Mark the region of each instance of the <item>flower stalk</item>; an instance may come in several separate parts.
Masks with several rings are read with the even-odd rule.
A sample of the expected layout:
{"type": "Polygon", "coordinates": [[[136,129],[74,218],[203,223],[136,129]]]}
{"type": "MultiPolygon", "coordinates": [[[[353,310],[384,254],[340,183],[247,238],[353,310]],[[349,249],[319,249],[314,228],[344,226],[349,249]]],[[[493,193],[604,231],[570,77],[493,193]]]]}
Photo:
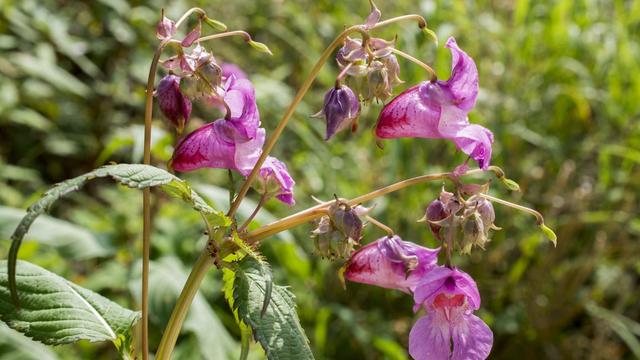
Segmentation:
{"type": "Polygon", "coordinates": [[[233,217],[256,177],[262,165],[273,148],[275,144],[297,107],[315,79],[323,66],[332,54],[335,49],[342,43],[347,36],[355,32],[361,33],[364,38],[368,37],[368,30],[379,28],[398,22],[408,20],[418,21],[418,24],[421,29],[426,27],[426,21],[421,15],[412,14],[397,17],[380,22],[372,26],[368,29],[363,25],[357,25],[349,27],[339,34],[329,46],[325,49],[305,80],[295,97],[265,145],[262,153],[251,172],[243,184],[227,215],[233,217]]]}

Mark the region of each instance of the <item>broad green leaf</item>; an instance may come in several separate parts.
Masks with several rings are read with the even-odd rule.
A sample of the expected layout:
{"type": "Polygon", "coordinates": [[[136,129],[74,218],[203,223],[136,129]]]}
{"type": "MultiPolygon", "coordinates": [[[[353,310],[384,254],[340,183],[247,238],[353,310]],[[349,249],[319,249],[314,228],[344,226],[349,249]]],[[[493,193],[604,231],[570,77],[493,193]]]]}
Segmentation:
{"type": "MultiPolygon", "coordinates": [[[[196,358],[210,360],[237,359],[238,344],[228,332],[200,291],[194,298],[184,323],[182,334],[193,334],[197,343],[199,352],[196,357],[192,352],[191,358],[196,358]]],[[[163,257],[150,263],[149,291],[150,311],[150,321],[160,328],[165,327],[182,288],[186,281],[188,274],[176,257],[163,257]]],[[[139,264],[133,268],[137,275],[129,282],[130,291],[140,299],[140,268],[139,264]]]]}
{"type": "Polygon", "coordinates": [[[309,342],[300,323],[296,312],[295,297],[285,286],[271,285],[273,290],[269,291],[270,271],[266,265],[250,257],[246,257],[237,264],[234,283],[233,305],[238,314],[240,320],[251,327],[255,340],[261,344],[268,358],[282,360],[290,359],[301,360],[314,358],[309,346],[309,342]]]}
{"type": "Polygon", "coordinates": [[[24,335],[10,328],[3,323],[0,323],[0,360],[57,360],[58,356],[48,347],[30,339],[24,335]]]}
{"type": "MultiPolygon", "coordinates": [[[[110,255],[112,251],[101,244],[95,236],[89,231],[81,227],[71,223],[48,216],[44,215],[38,218],[31,227],[29,233],[26,238],[54,248],[60,252],[64,257],[71,259],[83,260],[110,255]]],[[[25,215],[25,210],[15,208],[0,206],[0,239],[9,239],[12,232],[20,221],[25,215]]]]}
{"type": "Polygon", "coordinates": [[[68,344],[81,340],[87,340],[91,342],[110,341],[118,347],[131,337],[131,328],[140,317],[139,313],[126,309],[102,296],[68,281],[57,275],[28,262],[19,261],[17,268],[17,286],[20,292],[20,299],[23,305],[22,309],[16,309],[11,301],[6,270],[6,261],[0,261],[0,315],[3,321],[12,328],[35,340],[50,345],[68,344]]]}
{"type": "Polygon", "coordinates": [[[230,222],[223,213],[215,210],[211,207],[182,180],[162,169],[147,165],[137,164],[119,164],[105,166],[83,175],[67,180],[56,185],[45,193],[42,198],[27,209],[27,213],[16,228],[11,238],[12,242],[8,262],[9,286],[15,305],[19,304],[15,284],[15,269],[18,251],[24,237],[37,217],[46,211],[61,197],[71,192],[79,190],[87,181],[97,178],[109,177],[122,184],[132,188],[142,189],[148,187],[159,186],[164,191],[173,196],[181,199],[189,204],[196,210],[202,213],[213,226],[227,226],[230,222]]]}

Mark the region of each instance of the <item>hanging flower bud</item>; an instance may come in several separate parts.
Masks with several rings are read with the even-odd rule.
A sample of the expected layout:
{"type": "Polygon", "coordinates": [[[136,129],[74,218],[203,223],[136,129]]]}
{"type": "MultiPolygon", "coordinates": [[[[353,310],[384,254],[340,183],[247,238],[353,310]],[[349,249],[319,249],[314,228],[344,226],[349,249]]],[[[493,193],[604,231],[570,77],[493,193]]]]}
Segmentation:
{"type": "Polygon", "coordinates": [[[441,226],[433,223],[445,219],[450,215],[445,209],[445,207],[442,201],[438,199],[431,202],[428,206],[425,213],[425,219],[429,222],[429,226],[431,231],[438,240],[441,240],[440,233],[441,226]]]}
{"type": "Polygon", "coordinates": [[[215,61],[210,61],[205,64],[201,66],[197,69],[197,72],[203,80],[207,82],[210,88],[215,90],[221,85],[222,79],[222,71],[221,67],[216,64],[215,61]]]}
{"type": "Polygon", "coordinates": [[[163,40],[170,39],[176,32],[176,26],[175,22],[164,16],[158,23],[156,29],[156,35],[158,39],[163,40]]]}
{"type": "Polygon", "coordinates": [[[354,244],[356,246],[356,241],[350,237],[345,236],[343,232],[337,229],[331,220],[330,217],[325,215],[326,216],[321,217],[317,224],[317,228],[313,230],[311,236],[314,240],[317,252],[319,256],[331,259],[337,258],[344,258],[350,256],[353,251],[354,244]]]}
{"type": "Polygon", "coordinates": [[[346,204],[336,201],[329,209],[329,216],[337,230],[341,231],[343,235],[357,243],[360,241],[363,224],[359,216],[364,216],[369,211],[362,212],[358,212],[355,208],[351,208],[346,204]]]}
{"type": "Polygon", "coordinates": [[[462,228],[463,232],[463,236],[461,248],[461,254],[469,254],[473,246],[478,246],[484,250],[484,246],[489,240],[480,215],[474,211],[469,217],[464,220],[462,228]]]}
{"type": "Polygon", "coordinates": [[[327,123],[326,130],[325,141],[329,140],[334,134],[349,127],[354,131],[357,129],[357,122],[360,112],[360,104],[358,98],[349,87],[342,85],[341,86],[332,88],[325,94],[323,109],[318,113],[312,116],[317,117],[324,116],[327,123]]]}
{"type": "Polygon", "coordinates": [[[389,74],[387,69],[382,62],[377,60],[371,63],[367,77],[369,89],[369,99],[378,99],[383,102],[392,95],[392,88],[389,79],[389,74]]]}
{"type": "Polygon", "coordinates": [[[162,112],[173,124],[178,130],[180,133],[184,128],[184,126],[189,119],[192,107],[191,101],[180,91],[180,77],[170,74],[161,79],[158,85],[155,96],[157,95],[159,107],[162,112]]]}

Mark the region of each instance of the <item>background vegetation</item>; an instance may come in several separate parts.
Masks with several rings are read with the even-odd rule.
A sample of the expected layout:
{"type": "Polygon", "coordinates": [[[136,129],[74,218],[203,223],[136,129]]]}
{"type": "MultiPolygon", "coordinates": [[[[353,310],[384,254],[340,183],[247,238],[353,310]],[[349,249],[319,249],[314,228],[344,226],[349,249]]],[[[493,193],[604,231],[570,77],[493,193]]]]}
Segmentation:
{"type": "MultiPolygon", "coordinates": [[[[488,249],[457,260],[457,264],[476,278],[484,301],[480,313],[496,334],[491,358],[606,359],[640,358],[640,220],[638,214],[640,175],[640,1],[607,0],[503,1],[379,1],[385,18],[415,11],[425,16],[443,43],[452,34],[479,65],[481,93],[470,120],[488,126],[495,134],[494,161],[524,189],[520,194],[508,193],[496,183],[493,194],[540,209],[560,237],[557,249],[545,241],[529,216],[497,207],[497,223],[504,229],[496,233],[488,249]]],[[[144,85],[156,40],[153,31],[162,6],[175,19],[190,6],[201,6],[232,29],[243,28],[271,47],[274,57],[264,57],[235,38],[208,47],[221,59],[239,64],[255,83],[264,127],[272,130],[295,91],[322,50],[345,25],[362,22],[368,11],[367,2],[249,0],[221,1],[102,0],[94,1],[35,0],[4,0],[0,2],[0,205],[0,253],[4,259],[9,243],[8,238],[22,212],[47,186],[109,162],[140,162],[144,85]]],[[[335,275],[341,264],[314,257],[309,225],[264,241],[263,251],[274,266],[277,283],[289,285],[297,297],[298,311],[318,359],[405,359],[409,328],[417,317],[411,312],[412,299],[402,293],[349,283],[345,292],[335,275]]],[[[337,73],[333,63],[325,68],[277,145],[275,155],[286,161],[297,182],[297,204],[292,210],[272,201],[260,219],[264,223],[312,205],[311,194],[326,200],[335,193],[348,198],[406,177],[451,169],[464,160],[446,141],[410,140],[386,141],[384,151],[376,148],[371,130],[382,105],[375,104],[364,111],[360,130],[354,135],[342,134],[329,143],[322,142],[323,122],[308,117],[320,108],[323,95],[337,73]]],[[[55,205],[49,218],[37,220],[19,256],[132,308],[138,300],[141,239],[141,193],[99,182],[55,205]]],[[[176,202],[159,199],[152,248],[151,302],[152,346],[156,346],[177,294],[204,240],[197,215],[176,202]]],[[[176,359],[221,359],[237,356],[238,331],[222,297],[220,272],[211,272],[193,307],[177,349],[176,359]]],[[[415,223],[442,184],[430,184],[409,189],[378,200],[375,216],[394,227],[404,239],[436,246],[425,225],[415,223]]],[[[85,344],[47,349],[0,325],[0,359],[115,358],[108,346],[85,344]]],[[[411,24],[382,31],[385,37],[399,36],[399,47],[434,65],[441,78],[449,77],[449,51],[438,49],[411,24]]],[[[224,171],[209,170],[184,175],[223,209],[227,206],[224,171]]],[[[158,116],[153,155],[159,164],[171,156],[172,133],[158,116]]],[[[408,87],[426,78],[423,70],[402,61],[401,76],[408,87]]],[[[211,113],[196,109],[190,126],[215,119],[211,113]]],[[[383,235],[378,229],[366,229],[365,243],[383,235]]]]}

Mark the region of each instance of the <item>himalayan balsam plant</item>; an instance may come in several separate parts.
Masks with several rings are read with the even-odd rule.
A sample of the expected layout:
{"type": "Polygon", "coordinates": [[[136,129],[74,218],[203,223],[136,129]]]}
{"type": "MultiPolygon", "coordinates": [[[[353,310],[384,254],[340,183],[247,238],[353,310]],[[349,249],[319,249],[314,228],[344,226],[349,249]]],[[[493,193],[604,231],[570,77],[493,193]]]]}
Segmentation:
{"type": "MultiPolygon", "coordinates": [[[[155,31],[159,41],[148,75],[145,110],[144,164],[112,164],[55,185],[33,204],[14,232],[5,274],[0,274],[1,319],[12,328],[48,345],[65,344],[81,340],[113,342],[121,357],[149,359],[148,320],[149,249],[151,229],[150,192],[152,186],[188,204],[201,215],[208,241],[195,263],[155,352],[155,359],[169,359],[191,303],[206,273],[213,267],[223,272],[225,296],[242,335],[241,359],[247,357],[252,338],[261,345],[268,359],[313,359],[312,352],[295,310],[295,297],[289,289],[273,283],[269,264],[259,251],[260,242],[290,228],[313,222],[316,227],[310,232],[318,256],[344,263],[338,275],[342,279],[404,292],[415,300],[413,311],[421,314],[409,332],[408,353],[415,359],[486,359],[492,350],[493,333],[476,312],[481,306],[481,296],[473,277],[451,261],[454,250],[465,256],[476,248],[488,249],[492,231],[498,230],[493,204],[504,205],[534,216],[543,233],[555,244],[556,238],[537,211],[491,196],[488,182],[476,184],[468,181],[469,175],[492,175],[510,190],[519,191],[517,183],[506,178],[502,169],[491,165],[493,134],[489,129],[469,122],[467,114],[474,108],[479,90],[479,76],[474,60],[453,37],[443,45],[452,54],[451,74],[447,80],[440,80],[429,65],[396,48],[397,39],[374,38],[376,30],[401,22],[415,22],[428,37],[437,39],[421,16],[412,14],[381,20],[381,13],[371,1],[371,12],[363,23],[348,27],[326,48],[271,134],[262,127],[254,86],[245,73],[232,63],[218,63],[208,43],[230,37],[240,37],[255,50],[270,54],[269,48],[241,30],[227,31],[226,26],[198,8],[189,9],[177,22],[162,15],[155,31]],[[469,158],[449,172],[424,175],[395,183],[351,199],[337,197],[248,232],[248,227],[265,202],[275,199],[288,206],[295,204],[295,183],[284,160],[269,155],[289,120],[324,64],[334,57],[340,71],[336,76],[335,85],[326,91],[322,108],[314,117],[326,123],[325,141],[334,141],[340,131],[357,131],[361,109],[374,101],[385,103],[374,129],[380,147],[386,139],[407,138],[443,139],[451,141],[469,158]],[[93,179],[105,177],[143,191],[142,312],[134,312],[35,265],[17,260],[20,243],[35,219],[50,208],[55,201],[93,179]],[[428,181],[446,183],[437,199],[424,199],[426,213],[417,215],[441,245],[433,250],[401,238],[392,228],[369,216],[371,200],[428,181]],[[229,172],[231,198],[226,212],[214,208],[176,174],[212,168],[229,172]],[[174,127],[178,141],[166,170],[151,166],[150,144],[154,101],[170,125],[174,127]],[[401,86],[399,56],[426,70],[426,80],[393,97],[397,87],[401,86]],[[225,114],[186,134],[194,102],[200,102],[225,114]],[[242,223],[236,221],[237,208],[250,192],[260,200],[252,215],[242,223]],[[385,231],[387,235],[376,240],[368,239],[363,229],[368,223],[385,231]],[[132,328],[140,321],[140,341],[133,341],[132,328]],[[236,193],[233,172],[245,179],[236,193]],[[196,24],[178,36],[190,17],[196,24]],[[156,81],[159,65],[165,75],[156,81]],[[203,35],[205,28],[215,33],[203,35]]],[[[429,146],[428,142],[415,140],[415,146],[429,146]]]]}

